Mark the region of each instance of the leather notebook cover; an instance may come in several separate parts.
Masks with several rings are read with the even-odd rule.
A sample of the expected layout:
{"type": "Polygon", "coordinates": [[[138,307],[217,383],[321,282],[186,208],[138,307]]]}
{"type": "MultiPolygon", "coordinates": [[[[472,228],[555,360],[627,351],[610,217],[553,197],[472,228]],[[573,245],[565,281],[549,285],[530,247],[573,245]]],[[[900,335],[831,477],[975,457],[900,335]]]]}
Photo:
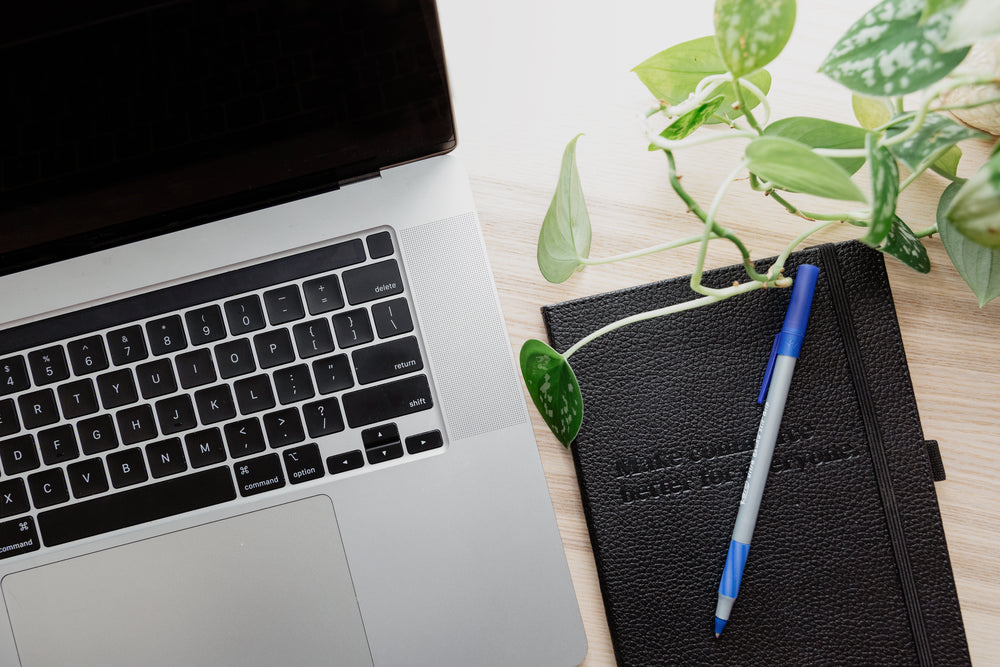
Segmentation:
{"type": "MultiPolygon", "coordinates": [[[[615,649],[621,665],[908,664],[964,664],[969,656],[934,487],[936,448],[923,437],[882,255],[854,241],[799,251],[787,261],[786,276],[802,261],[821,268],[804,345],[795,371],[739,594],[723,636],[714,638],[713,622],[718,586],[762,410],[756,399],[774,337],[780,330],[791,289],[761,290],[713,305],[624,327],[585,346],[570,358],[584,396],[584,420],[573,451],[615,649]]],[[[561,352],[587,334],[622,317],[694,298],[685,277],[542,308],[552,345],[561,352]]],[[[706,272],[704,283],[721,288],[746,277],[741,266],[706,272]]]]}

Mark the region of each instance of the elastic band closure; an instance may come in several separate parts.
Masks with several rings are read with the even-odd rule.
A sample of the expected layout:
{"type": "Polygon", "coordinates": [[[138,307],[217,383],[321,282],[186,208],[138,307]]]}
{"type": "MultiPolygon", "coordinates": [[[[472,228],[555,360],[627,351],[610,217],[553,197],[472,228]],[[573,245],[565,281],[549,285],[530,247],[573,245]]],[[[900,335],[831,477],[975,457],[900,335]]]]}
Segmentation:
{"type": "Polygon", "coordinates": [[[850,374],[858,400],[869,449],[889,531],[891,544],[899,576],[920,665],[928,667],[934,664],[929,639],[925,625],[911,563],[909,558],[901,519],[892,484],[891,475],[872,395],[850,309],[850,304],[842,278],[839,260],[833,244],[824,244],[818,248],[821,255],[838,325],[846,352],[850,374]]]}

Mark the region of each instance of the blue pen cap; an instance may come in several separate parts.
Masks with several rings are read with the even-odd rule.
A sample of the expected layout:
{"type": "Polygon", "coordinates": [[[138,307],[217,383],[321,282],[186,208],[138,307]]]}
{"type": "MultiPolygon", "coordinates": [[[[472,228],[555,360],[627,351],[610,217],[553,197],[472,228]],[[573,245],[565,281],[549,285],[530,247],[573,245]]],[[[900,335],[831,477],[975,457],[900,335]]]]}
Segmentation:
{"type": "Polygon", "coordinates": [[[795,275],[791,299],[778,340],[776,354],[790,356],[798,358],[804,338],[819,271],[818,267],[810,264],[803,264],[798,267],[795,275]]]}

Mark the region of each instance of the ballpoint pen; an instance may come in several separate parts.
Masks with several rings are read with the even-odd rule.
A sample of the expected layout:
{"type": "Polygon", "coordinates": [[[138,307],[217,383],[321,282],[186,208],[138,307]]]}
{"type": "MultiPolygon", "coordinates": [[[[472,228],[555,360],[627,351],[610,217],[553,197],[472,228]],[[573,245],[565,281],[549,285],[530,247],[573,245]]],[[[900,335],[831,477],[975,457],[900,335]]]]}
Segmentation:
{"type": "Polygon", "coordinates": [[[803,264],[797,268],[791,298],[781,331],[775,338],[757,403],[766,399],[734,527],[718,592],[718,599],[715,616],[715,636],[719,637],[728,620],[738,592],[752,537],[794,369],[803,341],[819,270],[815,265],[803,264]]]}

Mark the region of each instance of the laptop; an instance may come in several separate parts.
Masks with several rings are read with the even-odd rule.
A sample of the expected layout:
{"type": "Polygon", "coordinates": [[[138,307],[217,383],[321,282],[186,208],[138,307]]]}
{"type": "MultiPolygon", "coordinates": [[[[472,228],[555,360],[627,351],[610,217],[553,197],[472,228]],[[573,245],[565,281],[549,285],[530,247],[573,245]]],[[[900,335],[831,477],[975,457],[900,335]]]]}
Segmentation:
{"type": "Polygon", "coordinates": [[[0,26],[0,502],[0,665],[86,665],[573,665],[587,652],[583,627],[465,174],[451,152],[456,141],[436,11],[431,0],[100,1],[81,3],[21,3],[0,26]]]}

